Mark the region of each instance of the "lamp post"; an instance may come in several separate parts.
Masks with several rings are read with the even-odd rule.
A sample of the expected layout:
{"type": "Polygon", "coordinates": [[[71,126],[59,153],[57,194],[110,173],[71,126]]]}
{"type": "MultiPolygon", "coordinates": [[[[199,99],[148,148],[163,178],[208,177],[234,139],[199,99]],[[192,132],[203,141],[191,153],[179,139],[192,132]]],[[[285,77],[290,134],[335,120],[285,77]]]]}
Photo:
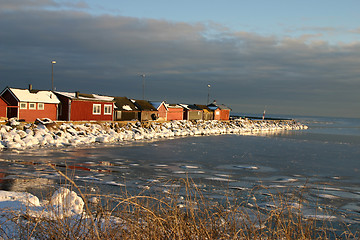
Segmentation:
{"type": "Polygon", "coordinates": [[[56,61],[54,60],[51,61],[52,67],[52,88],[51,88],[53,92],[54,90],[54,84],[53,71],[53,67],[55,63],[56,65],[56,61]]]}
{"type": "Polygon", "coordinates": [[[145,100],[145,79],[146,75],[144,74],[139,75],[141,76],[143,80],[142,89],[142,99],[145,100]]]}
{"type": "Polygon", "coordinates": [[[210,89],[211,85],[209,84],[206,86],[208,87],[208,91],[207,104],[209,104],[210,96],[210,89]]]}

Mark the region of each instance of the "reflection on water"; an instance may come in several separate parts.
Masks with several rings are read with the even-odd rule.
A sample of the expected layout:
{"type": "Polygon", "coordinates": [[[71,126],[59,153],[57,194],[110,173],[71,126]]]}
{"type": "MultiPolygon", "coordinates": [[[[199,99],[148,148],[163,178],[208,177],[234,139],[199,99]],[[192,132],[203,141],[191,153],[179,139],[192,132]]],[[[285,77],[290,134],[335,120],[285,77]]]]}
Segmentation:
{"type": "Polygon", "coordinates": [[[273,194],[301,192],[301,211],[306,218],[325,218],[332,221],[339,221],[351,224],[355,229],[360,226],[360,181],[359,166],[360,146],[359,135],[334,135],[333,132],[321,133],[315,129],[305,131],[273,132],[263,133],[256,136],[230,135],[179,138],[168,140],[115,145],[53,150],[36,150],[24,152],[2,152],[0,156],[0,174],[14,178],[50,179],[59,182],[59,175],[45,163],[50,163],[57,168],[65,171],[80,185],[98,189],[103,193],[119,193],[125,190],[135,194],[141,191],[163,193],[181,186],[177,183],[168,181],[183,178],[190,178],[209,200],[218,201],[232,193],[247,199],[249,190],[256,194],[256,201],[265,209],[269,209],[275,204],[273,194]],[[320,210],[319,206],[324,206],[332,212],[320,210]]]}

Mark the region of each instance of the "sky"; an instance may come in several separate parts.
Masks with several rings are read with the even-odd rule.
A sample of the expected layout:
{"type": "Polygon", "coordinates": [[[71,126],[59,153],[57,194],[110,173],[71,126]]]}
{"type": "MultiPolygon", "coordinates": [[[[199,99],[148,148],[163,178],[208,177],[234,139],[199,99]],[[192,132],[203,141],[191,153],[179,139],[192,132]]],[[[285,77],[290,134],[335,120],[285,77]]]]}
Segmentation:
{"type": "Polygon", "coordinates": [[[356,0],[319,0],[315,1],[305,0],[266,0],[244,1],[239,0],[205,1],[133,0],[129,1],[117,0],[82,0],[0,0],[0,92],[6,87],[27,88],[30,83],[34,89],[51,89],[52,73],[56,91],[92,93],[141,99],[144,91],[146,100],[174,103],[207,104],[207,97],[232,108],[233,112],[260,114],[266,109],[267,114],[299,116],[327,116],[360,117],[360,13],[360,2],[356,0]],[[57,62],[52,66],[52,59],[57,62]]]}

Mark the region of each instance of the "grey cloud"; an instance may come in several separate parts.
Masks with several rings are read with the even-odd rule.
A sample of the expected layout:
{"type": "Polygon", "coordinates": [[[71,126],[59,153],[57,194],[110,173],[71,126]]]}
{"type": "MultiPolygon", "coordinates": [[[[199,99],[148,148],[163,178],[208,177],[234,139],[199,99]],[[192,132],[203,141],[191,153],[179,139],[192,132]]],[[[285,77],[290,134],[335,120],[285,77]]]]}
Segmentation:
{"type": "MultiPolygon", "coordinates": [[[[10,85],[16,87],[24,87],[31,82],[37,88],[50,88],[51,59],[56,59],[55,72],[56,89],[67,91],[78,90],[82,91],[133,97],[140,97],[142,80],[139,74],[146,73],[146,95],[148,99],[159,100],[205,103],[207,96],[207,83],[211,84],[211,97],[230,106],[237,112],[258,112],[266,105],[275,113],[336,115],[335,105],[342,111],[345,106],[349,109],[346,115],[353,116],[360,100],[358,90],[360,43],[336,46],[323,42],[306,42],[305,38],[287,38],[281,39],[274,36],[264,36],[247,32],[232,32],[213,23],[193,24],[170,22],[157,20],[105,15],[95,16],[80,11],[53,11],[34,9],[10,11],[0,10],[0,40],[0,69],[1,77],[0,88],[10,85]]],[[[44,0],[44,5],[53,3],[44,0]]],[[[41,1],[34,2],[41,5],[41,1]]]]}
{"type": "Polygon", "coordinates": [[[1,11],[12,11],[28,9],[32,8],[54,7],[58,6],[58,5],[55,1],[51,0],[2,0],[1,3],[1,11]]]}

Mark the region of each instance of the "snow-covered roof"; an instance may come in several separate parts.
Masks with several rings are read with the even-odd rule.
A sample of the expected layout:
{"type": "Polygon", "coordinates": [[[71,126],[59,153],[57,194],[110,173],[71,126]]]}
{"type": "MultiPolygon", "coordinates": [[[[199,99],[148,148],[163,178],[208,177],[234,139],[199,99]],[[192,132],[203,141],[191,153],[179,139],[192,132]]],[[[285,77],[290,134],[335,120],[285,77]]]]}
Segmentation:
{"type": "Polygon", "coordinates": [[[206,106],[211,110],[213,110],[213,111],[217,109],[224,110],[230,110],[232,109],[227,106],[223,104],[217,104],[214,100],[214,102],[206,106]]]}
{"type": "Polygon", "coordinates": [[[203,110],[201,109],[195,105],[193,104],[178,104],[181,106],[185,109],[190,110],[203,110]]]}
{"type": "Polygon", "coordinates": [[[61,92],[57,91],[54,93],[56,93],[69,98],[74,99],[97,101],[114,101],[114,97],[100,95],[94,94],[85,94],[79,93],[77,97],[75,92],[61,92]]]}
{"type": "Polygon", "coordinates": [[[121,110],[130,111],[138,111],[138,109],[131,100],[126,97],[115,97],[114,99],[115,103],[115,107],[121,111],[121,110]]]}
{"type": "Polygon", "coordinates": [[[25,89],[9,88],[9,89],[15,96],[20,102],[29,102],[44,103],[48,103],[59,104],[60,102],[56,95],[53,92],[45,90],[34,90],[30,91],[29,89],[25,89]]]}
{"type": "Polygon", "coordinates": [[[165,104],[166,108],[183,108],[183,107],[177,104],[166,104],[168,103],[165,104]]]}

